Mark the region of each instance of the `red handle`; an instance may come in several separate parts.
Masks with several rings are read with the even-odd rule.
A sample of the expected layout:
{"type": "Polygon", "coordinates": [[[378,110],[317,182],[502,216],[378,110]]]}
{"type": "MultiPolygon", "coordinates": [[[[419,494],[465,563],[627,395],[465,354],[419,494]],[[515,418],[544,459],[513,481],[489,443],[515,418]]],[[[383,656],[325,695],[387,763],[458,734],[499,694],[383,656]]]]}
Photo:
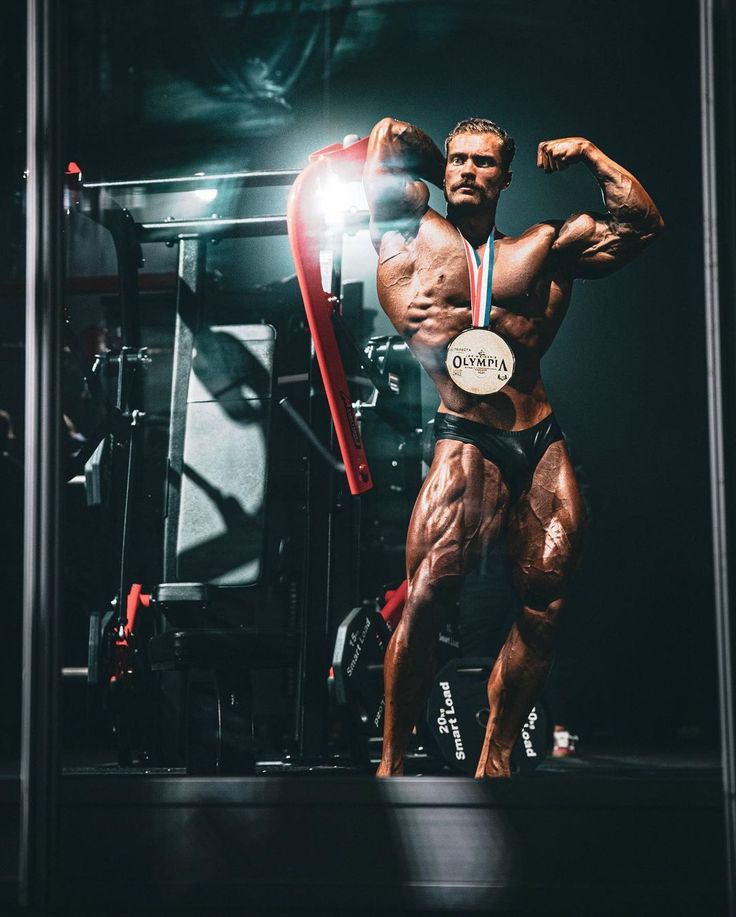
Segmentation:
{"type": "Polygon", "coordinates": [[[334,300],[323,290],[319,260],[321,226],[316,214],[315,200],[320,179],[326,177],[333,164],[340,169],[341,177],[360,175],[368,143],[366,138],[346,148],[334,145],[311,155],[310,163],[295,181],[289,196],[287,211],[288,235],[314,347],[351,493],[355,495],[369,490],[373,485],[366,456],[332,322],[334,300]]]}
{"type": "Polygon", "coordinates": [[[394,631],[398,625],[402,615],[407,596],[408,583],[405,579],[395,590],[390,590],[385,593],[385,604],[380,612],[390,629],[394,631]]]}

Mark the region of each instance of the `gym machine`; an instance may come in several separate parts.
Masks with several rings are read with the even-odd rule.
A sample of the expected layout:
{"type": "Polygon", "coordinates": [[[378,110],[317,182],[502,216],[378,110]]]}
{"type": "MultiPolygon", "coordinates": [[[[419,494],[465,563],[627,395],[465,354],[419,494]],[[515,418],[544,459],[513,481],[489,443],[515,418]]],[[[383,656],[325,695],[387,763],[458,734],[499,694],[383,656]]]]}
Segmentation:
{"type": "Polygon", "coordinates": [[[220,189],[290,185],[297,172],[263,172],[104,183],[83,183],[78,169],[69,169],[69,205],[104,226],[113,236],[121,278],[122,346],[119,353],[97,360],[97,373],[104,362],[116,364],[118,396],[99,438],[84,451],[89,499],[101,502],[106,480],[125,482],[111,500],[120,560],[118,590],[111,607],[90,617],[89,683],[109,694],[115,717],[119,763],[183,765],[190,773],[248,773],[254,766],[251,670],[288,667],[294,672],[293,760],[300,763],[320,761],[326,724],[324,671],[325,615],[329,565],[323,551],[309,550],[329,532],[337,545],[350,544],[350,538],[336,537],[344,519],[334,519],[339,498],[324,467],[340,467],[331,455],[328,416],[320,404],[319,381],[307,349],[300,395],[306,418],[279,387],[274,326],[266,323],[218,326],[208,312],[205,284],[208,243],[221,239],[284,234],[287,220],[281,216],[138,223],[114,198],[132,190],[166,193],[216,186],[220,189]],[[133,384],[135,370],[149,358],[140,346],[137,283],[141,244],[154,242],[178,247],[171,411],[165,474],[162,578],[143,590],[131,546],[152,535],[141,531],[134,509],[145,421],[140,388],[133,384]],[[277,461],[269,452],[272,439],[292,440],[277,461]],[[283,538],[274,531],[286,516],[295,516],[283,538]],[[283,505],[286,498],[302,502],[303,516],[283,505]],[[281,409],[275,418],[272,405],[277,392],[281,409]],[[277,608],[278,625],[269,620],[271,608],[277,608]]]}

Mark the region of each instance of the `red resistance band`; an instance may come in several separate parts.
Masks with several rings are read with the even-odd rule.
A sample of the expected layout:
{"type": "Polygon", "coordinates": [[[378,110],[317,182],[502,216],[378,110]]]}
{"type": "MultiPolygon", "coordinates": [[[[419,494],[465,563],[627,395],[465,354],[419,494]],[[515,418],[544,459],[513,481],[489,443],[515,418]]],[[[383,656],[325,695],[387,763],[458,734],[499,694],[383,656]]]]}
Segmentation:
{"type": "Polygon", "coordinates": [[[138,583],[133,583],[131,587],[130,591],[127,597],[126,608],[126,615],[125,636],[128,637],[135,631],[135,624],[138,611],[141,607],[148,608],[150,605],[151,595],[142,593],[142,585],[138,583]]]}
{"type": "Polygon", "coordinates": [[[114,646],[114,672],[110,678],[111,684],[117,682],[131,674],[130,661],[131,637],[134,637],[135,626],[138,613],[141,608],[149,608],[151,601],[151,595],[142,593],[142,584],[133,583],[126,600],[126,623],[121,627],[116,627],[114,646]]]}
{"type": "Polygon", "coordinates": [[[356,495],[372,489],[372,480],[365,452],[332,322],[332,315],[338,302],[322,289],[319,255],[323,225],[316,202],[319,186],[334,169],[343,180],[356,180],[361,177],[368,144],[368,137],[344,148],[339,143],[311,154],[309,164],[296,180],[289,195],[287,210],[287,224],[289,240],[309,326],[351,494],[356,495]]]}

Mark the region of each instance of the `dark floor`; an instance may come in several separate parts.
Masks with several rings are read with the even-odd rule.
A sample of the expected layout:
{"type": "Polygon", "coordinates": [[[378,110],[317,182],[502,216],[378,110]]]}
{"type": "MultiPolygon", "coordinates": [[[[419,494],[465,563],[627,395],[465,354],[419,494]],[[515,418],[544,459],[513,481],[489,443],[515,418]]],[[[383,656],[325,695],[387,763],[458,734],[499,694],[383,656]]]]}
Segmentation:
{"type": "MultiPolygon", "coordinates": [[[[722,788],[717,753],[700,747],[620,748],[587,746],[579,758],[546,761],[533,775],[486,783],[435,770],[393,781],[375,781],[348,769],[325,767],[309,769],[262,764],[262,777],[196,778],[174,771],[121,770],[109,763],[69,762],[61,782],[59,805],[59,881],[53,890],[54,914],[97,917],[152,913],[172,915],[300,915],[316,913],[390,917],[395,915],[530,914],[589,917],[616,915],[722,917],[726,915],[722,788]]],[[[19,781],[10,775],[0,780],[0,913],[15,914],[19,781]]]]}
{"type": "MultiPolygon", "coordinates": [[[[609,741],[588,743],[573,757],[555,758],[548,754],[536,770],[535,774],[614,778],[672,776],[681,773],[691,777],[720,781],[720,751],[712,746],[695,743],[644,746],[619,744],[609,741]]],[[[63,755],[63,775],[146,775],[154,774],[185,775],[184,768],[168,768],[118,767],[113,750],[96,747],[69,750],[63,755]]],[[[342,763],[304,768],[280,761],[258,760],[257,775],[324,774],[352,776],[372,773],[369,768],[358,768],[342,763]]],[[[457,777],[458,775],[431,756],[415,756],[407,765],[407,776],[436,776],[457,777]]],[[[6,756],[0,758],[0,779],[18,777],[20,760],[6,756]]]]}
{"type": "MultiPolygon", "coordinates": [[[[720,781],[720,752],[710,747],[686,745],[673,746],[625,747],[607,743],[588,747],[574,757],[554,758],[548,755],[536,770],[536,775],[563,775],[610,779],[635,777],[650,778],[683,776],[720,781]]],[[[137,774],[152,773],[185,774],[184,769],[163,769],[119,768],[109,753],[97,752],[67,754],[63,774],[137,774]]],[[[368,768],[358,768],[341,763],[304,768],[277,761],[258,761],[257,774],[263,776],[319,774],[352,776],[372,773],[368,768]]],[[[458,777],[458,774],[431,757],[418,756],[407,763],[407,776],[458,777]]]]}

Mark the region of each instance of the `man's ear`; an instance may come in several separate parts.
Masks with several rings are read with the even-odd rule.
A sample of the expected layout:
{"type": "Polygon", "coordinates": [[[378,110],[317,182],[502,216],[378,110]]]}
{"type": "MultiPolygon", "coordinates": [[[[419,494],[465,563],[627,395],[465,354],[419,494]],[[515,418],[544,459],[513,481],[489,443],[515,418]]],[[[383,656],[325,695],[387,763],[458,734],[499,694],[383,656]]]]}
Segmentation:
{"type": "Polygon", "coordinates": [[[508,188],[512,180],[512,171],[508,170],[506,174],[506,177],[503,188],[508,188]]]}

